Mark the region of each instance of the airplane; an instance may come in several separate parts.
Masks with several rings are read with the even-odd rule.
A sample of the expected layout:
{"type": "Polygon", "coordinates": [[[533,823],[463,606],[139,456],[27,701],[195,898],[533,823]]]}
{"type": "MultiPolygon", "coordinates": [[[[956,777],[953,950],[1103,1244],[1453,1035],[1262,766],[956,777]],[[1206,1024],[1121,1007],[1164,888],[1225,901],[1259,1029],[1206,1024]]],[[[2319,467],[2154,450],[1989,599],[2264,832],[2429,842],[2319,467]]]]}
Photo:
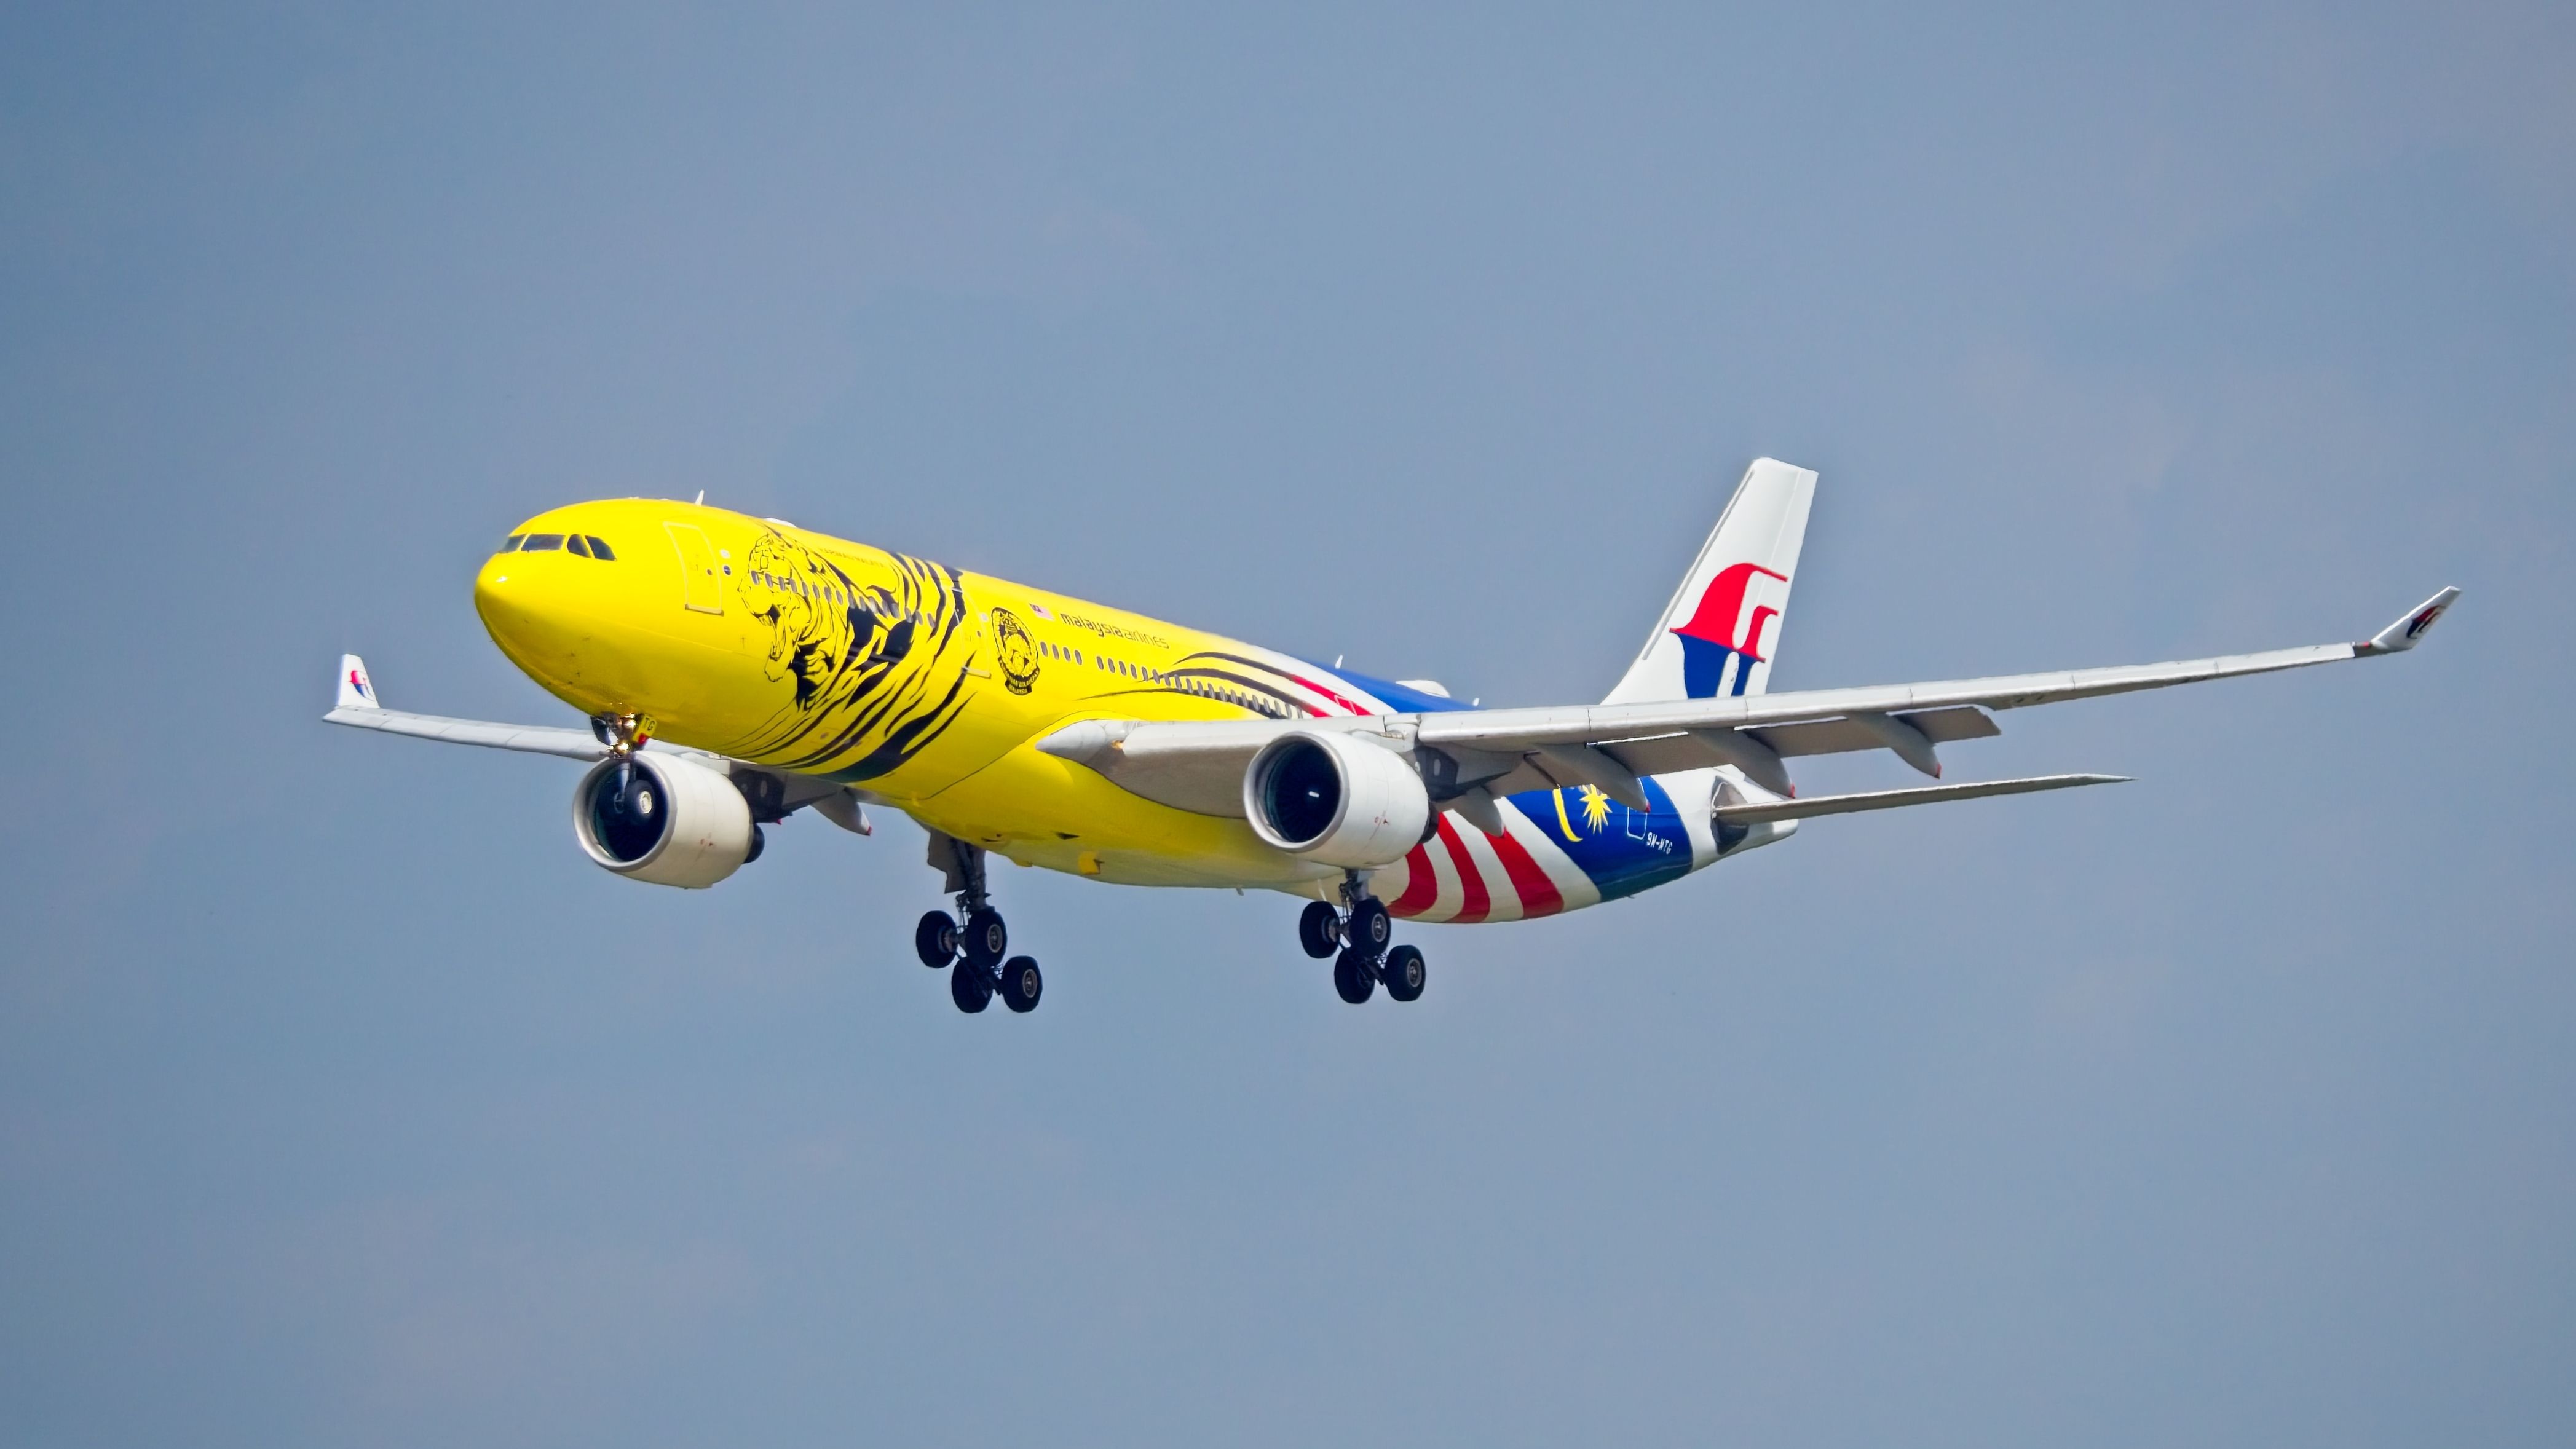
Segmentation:
{"type": "Polygon", "coordinates": [[[1815,817],[2121,782],[2120,775],[2062,774],[1799,797],[1791,760],[1880,749],[1938,781],[1941,746],[1996,736],[2002,710],[2410,651],[2460,594],[2447,587],[2366,640],[2182,662],[1767,694],[1818,474],[1764,457],[1754,462],[1617,686],[1599,704],[1485,709],[1426,679],[1383,680],[1160,620],[722,508],[637,497],[577,503],[529,518],[484,562],[473,583],[476,610],[500,652],[590,727],[506,725],[385,709],[359,655],[343,655],[332,724],[586,762],[570,806],[575,841],[594,863],[627,879],[675,888],[711,888],[763,854],[765,829],[804,809],[858,835],[873,833],[868,807],[899,810],[921,825],[953,909],[927,911],[914,932],[918,959],[947,975],[957,1009],[1032,1011],[1044,990],[1037,961],[1012,954],[987,867],[992,856],[1118,885],[1263,889],[1305,898],[1297,935],[1348,1002],[1418,1000],[1427,982],[1423,952],[1392,940],[1394,920],[1469,924],[1537,918],[1624,898],[1781,840],[1815,817]]]}

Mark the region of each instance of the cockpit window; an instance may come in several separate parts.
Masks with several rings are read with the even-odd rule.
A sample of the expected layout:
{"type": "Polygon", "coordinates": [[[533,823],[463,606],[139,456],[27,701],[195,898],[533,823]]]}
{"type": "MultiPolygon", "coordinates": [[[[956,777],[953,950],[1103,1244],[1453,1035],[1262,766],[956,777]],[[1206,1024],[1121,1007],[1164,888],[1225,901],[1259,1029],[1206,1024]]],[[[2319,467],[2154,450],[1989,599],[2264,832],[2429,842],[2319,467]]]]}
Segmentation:
{"type": "Polygon", "coordinates": [[[508,536],[496,552],[505,553],[516,551],[520,548],[524,535],[518,534],[513,534],[508,536]]]}
{"type": "Polygon", "coordinates": [[[562,549],[565,535],[559,534],[527,534],[522,551],[545,551],[562,549]]]}
{"type": "Polygon", "coordinates": [[[616,557],[607,542],[596,536],[586,536],[591,556],[601,561],[613,561],[616,557]]]}
{"type": "Polygon", "coordinates": [[[589,557],[589,549],[582,535],[569,535],[566,544],[566,550],[574,554],[585,557],[589,557]]]}

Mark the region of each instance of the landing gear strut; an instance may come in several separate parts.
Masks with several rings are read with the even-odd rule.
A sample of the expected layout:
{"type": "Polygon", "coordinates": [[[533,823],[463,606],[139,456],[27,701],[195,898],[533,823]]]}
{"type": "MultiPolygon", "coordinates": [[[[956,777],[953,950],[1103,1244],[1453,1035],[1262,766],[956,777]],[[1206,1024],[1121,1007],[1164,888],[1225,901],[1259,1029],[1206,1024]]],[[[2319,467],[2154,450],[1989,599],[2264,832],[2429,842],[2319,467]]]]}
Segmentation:
{"type": "Polygon", "coordinates": [[[1043,991],[1043,976],[1035,959],[1023,955],[1005,960],[1009,934],[1002,916],[992,907],[986,885],[984,849],[936,831],[930,837],[928,863],[945,873],[947,889],[955,896],[955,912],[930,911],[918,921],[915,936],[916,953],[926,967],[949,970],[952,1000],[961,1013],[983,1012],[997,993],[1014,1013],[1033,1011],[1043,991]]]}
{"type": "Polygon", "coordinates": [[[1343,909],[1323,900],[1310,903],[1301,913],[1298,927],[1300,944],[1310,957],[1334,959],[1333,978],[1338,995],[1351,1004],[1368,1001],[1382,981],[1391,999],[1404,1003],[1419,999],[1427,979],[1423,953],[1411,945],[1389,946],[1393,920],[1383,903],[1368,895],[1357,872],[1347,875],[1341,889],[1343,909]]]}

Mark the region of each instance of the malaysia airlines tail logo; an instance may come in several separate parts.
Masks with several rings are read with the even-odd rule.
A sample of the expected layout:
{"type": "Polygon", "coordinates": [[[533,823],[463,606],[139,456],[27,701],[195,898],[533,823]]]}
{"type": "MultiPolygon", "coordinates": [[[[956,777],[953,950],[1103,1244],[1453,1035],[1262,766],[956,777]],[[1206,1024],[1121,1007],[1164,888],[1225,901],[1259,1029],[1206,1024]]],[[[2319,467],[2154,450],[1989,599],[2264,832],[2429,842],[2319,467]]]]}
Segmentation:
{"type": "Polygon", "coordinates": [[[1744,603],[1756,574],[1786,583],[1788,576],[1746,561],[1721,570],[1705,591],[1689,622],[1671,631],[1680,638],[1683,651],[1685,693],[1689,698],[1710,698],[1726,693],[1743,695],[1753,666],[1766,660],[1760,651],[1764,626],[1781,611],[1768,605],[1755,607],[1748,621],[1744,616],[1744,603]],[[1730,691],[1729,666],[1734,665],[1730,691]]]}

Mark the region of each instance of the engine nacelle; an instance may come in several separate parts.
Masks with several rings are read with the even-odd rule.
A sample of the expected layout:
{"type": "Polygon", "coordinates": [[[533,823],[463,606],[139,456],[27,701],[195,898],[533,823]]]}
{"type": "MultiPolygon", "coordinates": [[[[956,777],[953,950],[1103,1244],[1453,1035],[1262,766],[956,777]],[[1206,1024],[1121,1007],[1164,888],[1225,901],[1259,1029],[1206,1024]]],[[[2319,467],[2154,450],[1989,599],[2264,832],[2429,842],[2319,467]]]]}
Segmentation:
{"type": "Polygon", "coordinates": [[[1421,841],[1431,820],[1430,802],[1421,776],[1397,753],[1346,734],[1294,732],[1277,737],[1254,757],[1245,775],[1244,805],[1253,830],[1268,844],[1287,852],[1345,869],[1391,865],[1421,841]]]}
{"type": "Polygon", "coordinates": [[[639,881],[682,888],[707,888],[725,879],[757,853],[759,836],[746,799],[726,775],[682,757],[638,751],[623,759],[604,760],[584,776],[571,802],[575,834],[584,851],[601,867],[639,881]]]}

